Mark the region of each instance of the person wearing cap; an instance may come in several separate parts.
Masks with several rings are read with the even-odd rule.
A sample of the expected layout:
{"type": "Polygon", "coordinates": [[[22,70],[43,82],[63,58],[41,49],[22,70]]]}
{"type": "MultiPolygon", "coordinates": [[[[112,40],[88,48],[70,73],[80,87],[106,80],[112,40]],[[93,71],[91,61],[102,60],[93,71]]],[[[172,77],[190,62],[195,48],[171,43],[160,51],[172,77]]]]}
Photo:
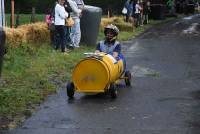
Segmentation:
{"type": "Polygon", "coordinates": [[[107,25],[104,29],[105,40],[100,41],[97,45],[95,52],[95,53],[99,54],[98,53],[102,52],[112,55],[116,60],[120,60],[120,58],[123,62],[124,66],[124,71],[126,68],[126,62],[124,57],[121,51],[121,46],[119,42],[117,41],[117,37],[119,33],[119,29],[114,25],[112,24],[108,24],[110,25],[107,25]]]}

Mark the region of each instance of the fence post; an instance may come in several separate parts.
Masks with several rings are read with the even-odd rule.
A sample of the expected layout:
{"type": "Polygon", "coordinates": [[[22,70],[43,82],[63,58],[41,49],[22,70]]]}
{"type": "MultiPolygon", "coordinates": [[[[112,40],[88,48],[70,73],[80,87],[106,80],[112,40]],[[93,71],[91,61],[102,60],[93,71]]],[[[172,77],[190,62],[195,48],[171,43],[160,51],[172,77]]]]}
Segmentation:
{"type": "Polygon", "coordinates": [[[35,10],[35,7],[32,7],[31,22],[34,23],[36,22],[35,10]]]}
{"type": "Polygon", "coordinates": [[[14,0],[11,0],[11,20],[10,27],[13,28],[14,28],[14,0]]]}

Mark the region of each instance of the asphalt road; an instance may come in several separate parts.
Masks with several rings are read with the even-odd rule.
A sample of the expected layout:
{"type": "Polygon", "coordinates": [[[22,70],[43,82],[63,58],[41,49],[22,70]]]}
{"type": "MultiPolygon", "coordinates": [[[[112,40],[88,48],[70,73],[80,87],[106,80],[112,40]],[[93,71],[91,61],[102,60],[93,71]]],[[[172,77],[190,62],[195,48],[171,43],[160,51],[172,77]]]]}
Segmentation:
{"type": "Polygon", "coordinates": [[[135,39],[124,42],[123,47],[127,60],[128,68],[131,72],[133,76],[131,88],[123,87],[119,89],[118,99],[112,100],[109,96],[101,95],[95,95],[87,96],[83,94],[75,94],[75,99],[68,101],[65,90],[61,89],[57,94],[50,96],[47,100],[31,118],[27,119],[23,125],[15,130],[0,132],[4,134],[200,134],[200,49],[200,15],[195,15],[195,16],[178,19],[155,27],[150,29],[135,39]]]}

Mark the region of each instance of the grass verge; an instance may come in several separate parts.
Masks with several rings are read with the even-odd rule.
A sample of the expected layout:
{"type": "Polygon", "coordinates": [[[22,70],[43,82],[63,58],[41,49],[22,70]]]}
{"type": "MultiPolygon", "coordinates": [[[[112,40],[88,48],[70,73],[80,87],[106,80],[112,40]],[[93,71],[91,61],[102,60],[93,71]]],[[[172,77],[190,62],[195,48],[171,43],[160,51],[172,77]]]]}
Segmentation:
{"type": "Polygon", "coordinates": [[[85,46],[80,48],[79,50],[75,50],[69,53],[69,55],[65,55],[59,51],[61,50],[56,51],[46,44],[35,46],[37,45],[26,44],[14,49],[8,49],[8,51],[4,58],[4,62],[3,69],[2,78],[0,82],[0,124],[1,128],[12,128],[16,126],[23,118],[30,116],[33,110],[51,93],[55,93],[59,86],[64,82],[71,77],[71,72],[74,66],[81,58],[84,52],[93,51],[93,48],[85,46]]]}

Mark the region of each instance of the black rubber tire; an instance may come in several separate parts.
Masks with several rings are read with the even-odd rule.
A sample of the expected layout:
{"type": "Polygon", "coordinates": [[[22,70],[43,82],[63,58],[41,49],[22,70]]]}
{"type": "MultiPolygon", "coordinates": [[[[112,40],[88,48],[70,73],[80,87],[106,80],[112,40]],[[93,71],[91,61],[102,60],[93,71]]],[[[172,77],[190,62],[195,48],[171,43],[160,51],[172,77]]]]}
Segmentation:
{"type": "Polygon", "coordinates": [[[115,83],[111,83],[110,86],[109,90],[110,92],[111,98],[115,99],[116,97],[117,99],[117,89],[115,83]]]}
{"type": "Polygon", "coordinates": [[[66,87],[67,93],[67,95],[71,100],[74,96],[74,91],[75,93],[74,86],[73,82],[69,81],[71,82],[68,82],[66,87]]]}
{"type": "Polygon", "coordinates": [[[126,78],[124,79],[125,81],[126,86],[131,86],[131,76],[132,78],[130,71],[126,71],[124,77],[126,78]]]}

